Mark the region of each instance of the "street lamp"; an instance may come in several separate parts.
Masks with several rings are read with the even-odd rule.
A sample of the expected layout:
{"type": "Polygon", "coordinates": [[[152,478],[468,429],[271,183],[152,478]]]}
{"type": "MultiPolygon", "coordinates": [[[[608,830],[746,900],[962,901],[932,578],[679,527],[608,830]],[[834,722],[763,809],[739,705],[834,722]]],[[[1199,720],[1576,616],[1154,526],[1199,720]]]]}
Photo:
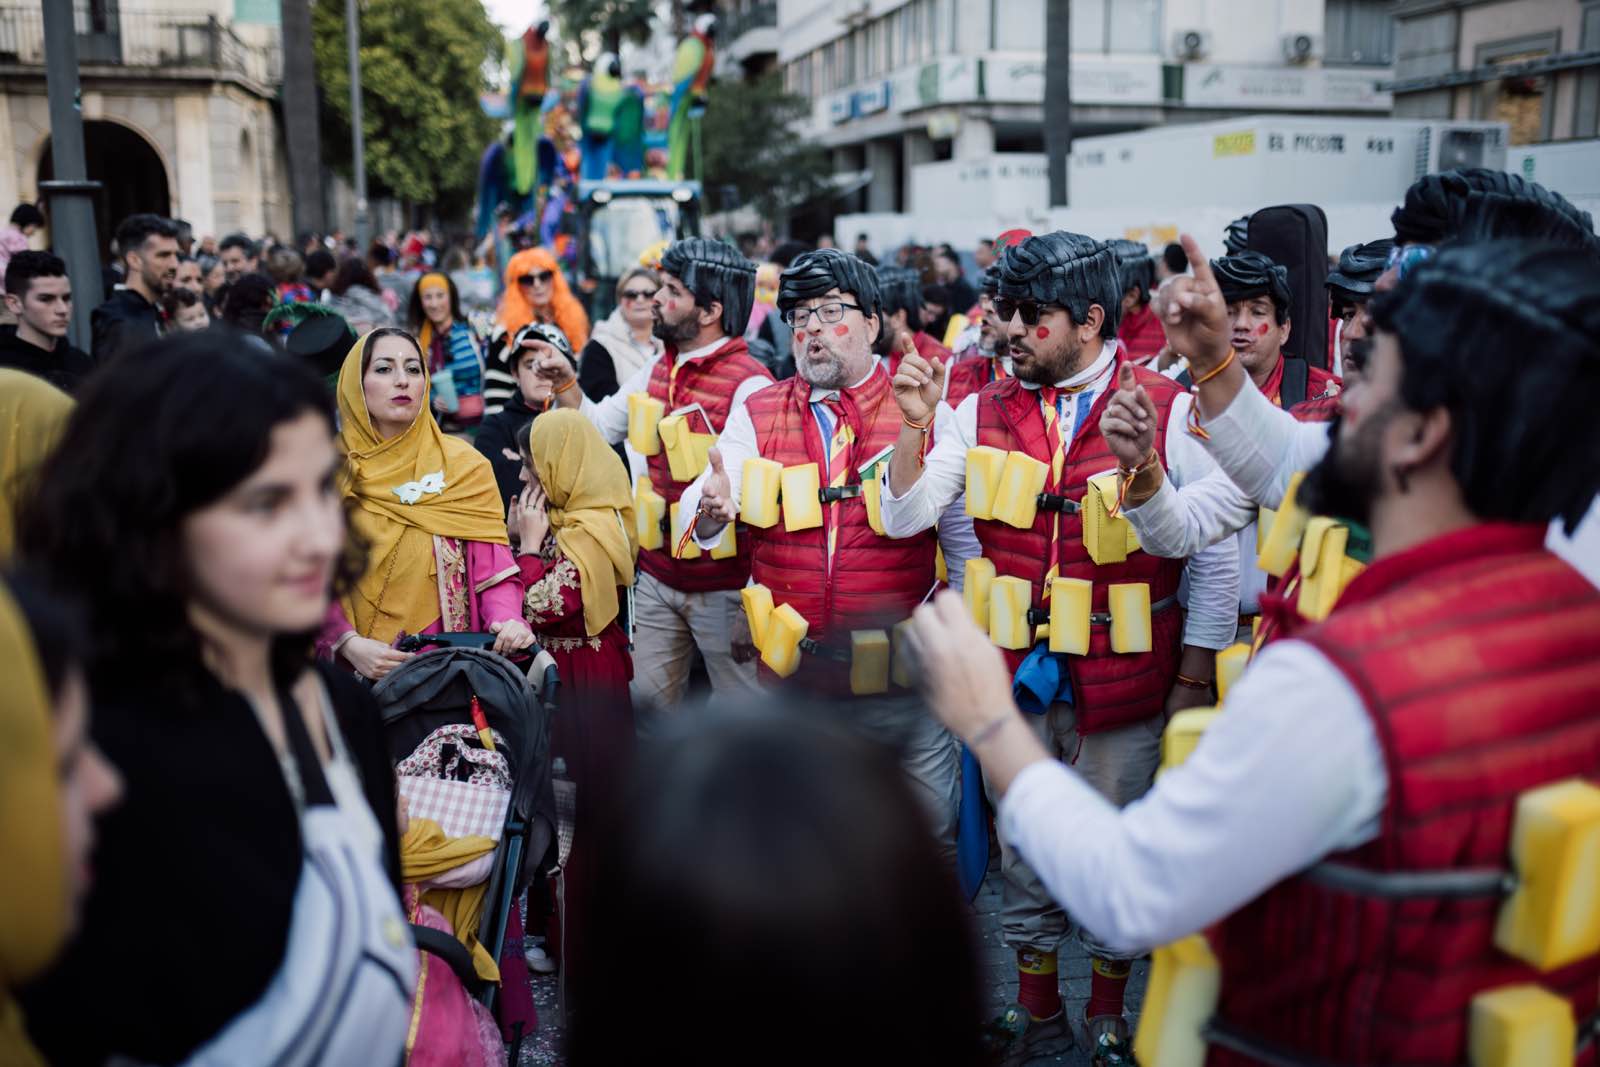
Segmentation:
{"type": "Polygon", "coordinates": [[[53,173],[53,180],[38,183],[40,191],[49,201],[52,244],[67,262],[74,300],[69,340],[82,351],[92,350],[91,312],[101,301],[103,290],[92,198],[101,185],[87,178],[78,74],[77,43],[73,5],[55,0],[42,0],[53,173]]]}
{"type": "Polygon", "coordinates": [[[367,187],[364,165],[364,141],[359,54],[359,25],[357,0],[346,0],[346,14],[349,76],[350,84],[354,188],[356,204],[355,233],[359,248],[365,251],[369,238],[367,187]]]}

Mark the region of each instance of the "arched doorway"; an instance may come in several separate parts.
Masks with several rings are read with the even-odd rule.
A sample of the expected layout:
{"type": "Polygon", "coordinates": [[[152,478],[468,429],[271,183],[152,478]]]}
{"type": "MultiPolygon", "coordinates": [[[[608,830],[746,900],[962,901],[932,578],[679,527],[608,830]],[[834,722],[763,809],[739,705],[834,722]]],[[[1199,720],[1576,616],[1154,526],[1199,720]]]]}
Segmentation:
{"type": "MultiPolygon", "coordinates": [[[[171,202],[165,167],[154,147],[136,131],[112,121],[86,121],[83,125],[88,178],[103,183],[95,199],[96,230],[102,255],[108,257],[110,244],[116,225],[128,215],[143,212],[169,215],[171,202]]],[[[41,182],[53,177],[52,149],[48,145],[40,158],[38,177],[41,182]]]]}

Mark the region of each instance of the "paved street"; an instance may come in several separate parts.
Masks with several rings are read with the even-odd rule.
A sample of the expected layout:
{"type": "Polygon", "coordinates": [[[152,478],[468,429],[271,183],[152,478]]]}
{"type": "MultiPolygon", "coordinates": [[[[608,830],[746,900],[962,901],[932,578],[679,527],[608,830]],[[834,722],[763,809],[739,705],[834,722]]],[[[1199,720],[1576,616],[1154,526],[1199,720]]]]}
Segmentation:
{"type": "MultiPolygon", "coordinates": [[[[994,1017],[1015,999],[1017,988],[1014,953],[1003,944],[999,927],[1000,883],[998,854],[992,855],[989,873],[973,905],[980,938],[979,963],[989,994],[989,1016],[994,1017]]],[[[535,976],[534,993],[541,1020],[541,1032],[524,1044],[518,1067],[542,1067],[563,1062],[555,1050],[561,1045],[556,978],[535,976]]],[[[1089,1065],[1088,1052],[1063,1040],[1059,1027],[1048,1027],[1027,1036],[1018,1052],[1006,1061],[1007,1067],[1028,1067],[1048,1065],[1089,1065]]],[[[1090,967],[1088,958],[1074,937],[1063,947],[1061,962],[1067,1018],[1079,1019],[1089,994],[1090,967]]],[[[1130,1018],[1135,1019],[1143,997],[1149,969],[1148,960],[1135,964],[1127,995],[1130,1018]]]]}

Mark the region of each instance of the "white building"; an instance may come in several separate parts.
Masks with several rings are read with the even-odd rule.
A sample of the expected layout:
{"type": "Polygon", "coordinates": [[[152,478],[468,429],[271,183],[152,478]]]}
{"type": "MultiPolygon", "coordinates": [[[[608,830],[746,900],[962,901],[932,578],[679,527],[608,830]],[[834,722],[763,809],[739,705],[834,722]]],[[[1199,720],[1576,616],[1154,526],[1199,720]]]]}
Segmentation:
{"type": "MultiPolygon", "coordinates": [[[[292,225],[282,132],[273,108],[281,80],[281,43],[277,0],[48,0],[74,4],[88,177],[104,183],[96,202],[97,229],[104,249],[117,222],[130,213],[149,211],[189,220],[197,236],[242,230],[256,236],[269,231],[287,239],[292,225]]],[[[18,202],[39,200],[39,181],[51,178],[50,129],[40,0],[5,0],[0,3],[0,204],[7,213],[18,202]]]]}
{"type": "MultiPolygon", "coordinates": [[[[807,134],[832,148],[841,192],[838,211],[921,214],[949,210],[950,203],[921,203],[917,189],[949,189],[948,177],[924,181],[943,168],[976,168],[975,194],[1005,199],[1011,208],[1044,208],[1043,110],[1045,0],[778,0],[776,41],[787,86],[815,103],[807,134]]],[[[1071,96],[1074,136],[1123,132],[1165,123],[1221,119],[1270,111],[1387,116],[1393,103],[1377,86],[1392,79],[1392,3],[1387,0],[1073,0],[1071,96]]]]}

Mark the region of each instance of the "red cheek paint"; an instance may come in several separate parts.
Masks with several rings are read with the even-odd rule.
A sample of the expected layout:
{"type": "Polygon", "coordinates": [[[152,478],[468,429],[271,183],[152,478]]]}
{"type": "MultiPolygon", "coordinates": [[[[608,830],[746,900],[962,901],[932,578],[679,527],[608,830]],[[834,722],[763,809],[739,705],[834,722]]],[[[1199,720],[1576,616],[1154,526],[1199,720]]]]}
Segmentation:
{"type": "Polygon", "coordinates": [[[833,331],[836,336],[843,337],[849,333],[849,327],[842,323],[835,326],[833,331]]]}
{"type": "Polygon", "coordinates": [[[1048,328],[1043,326],[1036,327],[1035,333],[1036,337],[1041,340],[1048,338],[1050,336],[1050,332],[1048,328]]]}
{"type": "Polygon", "coordinates": [[[1269,332],[1269,325],[1264,323],[1256,329],[1256,336],[1263,337],[1269,332]]]}
{"type": "Polygon", "coordinates": [[[796,342],[803,342],[807,336],[804,330],[796,330],[794,334],[796,342]]]}

